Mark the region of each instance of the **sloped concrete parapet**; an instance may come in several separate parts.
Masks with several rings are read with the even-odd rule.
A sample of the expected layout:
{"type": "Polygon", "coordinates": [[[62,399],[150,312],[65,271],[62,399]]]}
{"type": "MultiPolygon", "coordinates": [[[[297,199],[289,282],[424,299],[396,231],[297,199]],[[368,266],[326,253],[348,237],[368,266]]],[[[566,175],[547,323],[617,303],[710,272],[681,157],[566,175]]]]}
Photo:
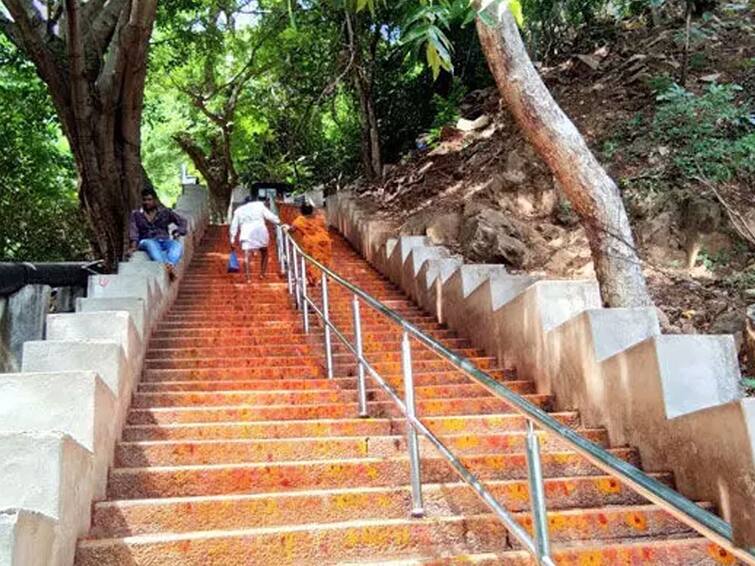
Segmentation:
{"type": "MultiPolygon", "coordinates": [[[[142,273],[129,275],[118,274],[104,275],[94,275],[89,278],[87,298],[140,298],[146,303],[148,328],[152,328],[158,319],[162,302],[162,291],[156,280],[151,276],[142,273]]],[[[152,269],[154,265],[164,270],[162,266],[153,262],[140,264],[152,269]]]]}
{"type": "Polygon", "coordinates": [[[476,321],[468,314],[471,304],[468,298],[476,289],[492,276],[502,276],[508,274],[504,265],[471,264],[464,264],[453,272],[443,284],[441,289],[442,321],[462,335],[471,339],[473,334],[483,330],[482,326],[485,325],[485,331],[490,332],[493,328],[489,323],[482,320],[476,321]]]}
{"type": "Polygon", "coordinates": [[[557,408],[564,410],[579,410],[583,423],[587,426],[604,426],[612,406],[611,400],[606,398],[606,386],[601,364],[604,360],[651,337],[660,335],[660,328],[655,308],[634,308],[630,309],[589,309],[571,318],[547,334],[548,348],[551,353],[547,369],[549,382],[553,385],[557,408]]]}
{"type": "Polygon", "coordinates": [[[552,393],[551,375],[548,370],[550,366],[550,356],[546,334],[567,320],[588,309],[600,308],[601,303],[597,282],[589,280],[576,281],[564,280],[540,280],[531,285],[523,292],[497,310],[494,319],[494,331],[499,337],[496,355],[501,363],[507,367],[515,367],[522,375],[535,379],[539,393],[552,393]]]}
{"type": "MultiPolygon", "coordinates": [[[[0,566],[72,566],[77,537],[88,532],[92,500],[104,497],[108,466],[112,463],[115,442],[125,420],[131,396],[142,370],[146,341],[159,316],[174,300],[178,285],[170,285],[163,266],[150,261],[144,252],[136,252],[129,262],[120,264],[117,275],[97,275],[89,279],[89,297],[77,299],[77,313],[48,315],[46,319],[46,341],[40,341],[41,333],[24,345],[23,373],[0,375],[0,507],[0,566]]],[[[187,218],[190,232],[184,240],[184,257],[177,271],[181,278],[208,221],[207,191],[199,186],[185,187],[175,209],[187,218]]]]}
{"type": "Polygon", "coordinates": [[[146,304],[143,299],[135,297],[127,297],[117,298],[83,298],[77,299],[76,306],[76,312],[125,311],[129,313],[140,338],[145,342],[148,336],[148,330],[146,326],[146,304]]]}
{"type": "Polygon", "coordinates": [[[715,502],[725,519],[731,523],[739,545],[752,546],[755,539],[755,399],[742,400],[739,388],[739,372],[732,336],[673,335],[650,338],[605,360],[601,365],[605,381],[605,398],[609,404],[605,424],[612,442],[637,445],[645,467],[650,470],[669,470],[674,473],[678,489],[687,496],[715,502]]]}
{"type": "Polygon", "coordinates": [[[50,340],[46,341],[27,342],[24,349],[25,359],[22,369],[23,372],[79,371],[94,370],[117,399],[115,434],[119,435],[125,420],[131,397],[134,381],[128,373],[128,368],[123,349],[118,342],[107,340],[93,340],[59,341],[50,340]]]}
{"type": "Polygon", "coordinates": [[[48,566],[48,559],[52,554],[55,537],[55,522],[45,515],[21,509],[0,510],[0,566],[48,566]]]}
{"type": "Polygon", "coordinates": [[[115,436],[116,397],[94,371],[60,371],[47,373],[20,373],[0,375],[0,430],[8,432],[34,432],[43,433],[53,430],[60,431],[70,436],[94,455],[94,497],[104,499],[107,479],[107,471],[113,460],[115,436]]]}
{"type": "MultiPolygon", "coordinates": [[[[54,541],[52,551],[44,563],[53,566],[72,566],[77,537],[85,534],[89,526],[93,491],[93,454],[69,436],[59,432],[35,433],[0,432],[0,476],[3,480],[3,487],[0,491],[0,509],[20,509],[40,513],[54,521],[54,541]]],[[[34,548],[42,554],[45,548],[34,548]]]]}
{"type": "Polygon", "coordinates": [[[424,310],[436,317],[439,322],[444,322],[442,304],[442,287],[446,280],[463,264],[463,260],[459,257],[450,257],[441,259],[428,259],[422,266],[417,277],[417,302],[424,310]]]}
{"type": "Polygon", "coordinates": [[[424,236],[402,236],[397,239],[395,244],[390,251],[390,253],[386,253],[385,274],[392,282],[399,286],[402,286],[403,278],[403,266],[413,248],[418,247],[427,247],[430,241],[424,236]]]}
{"type": "MultiPolygon", "coordinates": [[[[738,366],[732,336],[661,336],[655,309],[603,309],[596,281],[538,280],[530,275],[516,276],[485,271],[488,266],[461,266],[452,260],[428,259],[415,275],[416,300],[423,308],[499,360],[499,366],[515,368],[521,377],[534,379],[539,393],[553,393],[559,409],[578,410],[584,425],[606,428],[612,444],[638,446],[646,470],[674,472],[679,490],[693,500],[713,501],[733,527],[737,544],[755,548],[755,399],[740,399],[738,366]]],[[[400,282],[395,279],[396,264],[404,261],[395,231],[387,237],[372,265],[406,289],[411,287],[408,268],[400,282]]],[[[329,210],[343,233],[364,232],[349,219],[357,216],[358,202],[347,194],[329,201],[329,210]],[[349,215],[343,214],[348,202],[349,215]]]]}
{"type": "MultiPolygon", "coordinates": [[[[443,301],[448,304],[447,309],[448,314],[447,319],[450,326],[470,338],[475,345],[482,348],[490,355],[496,355],[501,340],[496,319],[498,310],[516,297],[537,281],[537,277],[525,275],[511,275],[504,272],[494,272],[486,278],[463,299],[458,299],[463,293],[463,285],[448,285],[449,296],[443,301]]],[[[475,284],[480,280],[476,278],[475,284]]]]}
{"type": "Polygon", "coordinates": [[[141,371],[146,346],[139,336],[128,312],[124,311],[102,311],[100,312],[82,312],[70,314],[48,315],[47,330],[47,339],[64,341],[71,340],[111,340],[121,345],[128,364],[131,387],[141,371]]]}
{"type": "Polygon", "coordinates": [[[419,275],[422,267],[428,260],[449,259],[451,256],[450,250],[442,246],[418,246],[412,248],[402,268],[402,277],[401,286],[404,290],[413,300],[418,301],[420,290],[423,284],[422,279],[419,275]]]}

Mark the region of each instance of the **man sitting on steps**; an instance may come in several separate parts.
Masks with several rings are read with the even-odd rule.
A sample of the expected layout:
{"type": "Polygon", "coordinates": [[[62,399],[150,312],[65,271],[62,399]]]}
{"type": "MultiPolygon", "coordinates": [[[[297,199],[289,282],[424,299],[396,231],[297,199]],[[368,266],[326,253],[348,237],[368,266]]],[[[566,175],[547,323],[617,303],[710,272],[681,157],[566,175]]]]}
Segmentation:
{"type": "Polygon", "coordinates": [[[183,245],[174,237],[187,235],[186,220],[172,210],[161,205],[154,190],[147,188],[142,191],[142,207],[131,212],[129,223],[129,237],[130,243],[128,252],[130,256],[137,248],[146,252],[152,260],[164,264],[171,281],[175,279],[175,268],[183,254],[183,245]],[[176,228],[171,235],[169,229],[171,224],[175,224],[176,228]]]}

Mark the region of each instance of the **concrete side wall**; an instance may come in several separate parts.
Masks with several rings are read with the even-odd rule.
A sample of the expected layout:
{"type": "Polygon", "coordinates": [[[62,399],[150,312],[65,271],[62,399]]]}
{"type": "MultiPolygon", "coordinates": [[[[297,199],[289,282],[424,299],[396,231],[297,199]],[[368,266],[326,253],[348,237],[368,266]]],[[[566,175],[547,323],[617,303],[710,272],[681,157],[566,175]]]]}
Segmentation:
{"type": "MultiPolygon", "coordinates": [[[[148,339],[159,318],[172,305],[179,284],[169,282],[163,267],[148,260],[143,253],[136,253],[130,262],[121,263],[117,274],[90,277],[88,297],[76,300],[77,313],[47,315],[47,308],[39,312],[46,318],[46,338],[39,333],[22,340],[23,364],[14,369],[22,373],[0,374],[0,499],[0,566],[72,566],[76,539],[89,530],[91,501],[104,498],[108,471],[133,392],[141,374],[148,339]]],[[[208,222],[207,192],[200,187],[188,186],[175,209],[187,218],[190,232],[184,239],[184,258],[178,268],[178,278],[182,277],[208,222]]]]}
{"type": "Polygon", "coordinates": [[[359,210],[358,201],[346,192],[327,199],[329,222],[340,230],[370,262],[435,317],[499,360],[499,366],[516,369],[521,377],[535,380],[539,393],[554,393],[557,409],[580,411],[584,425],[605,427],[613,444],[637,446],[648,471],[673,471],[680,491],[691,499],[713,501],[733,527],[736,540],[742,546],[755,546],[755,400],[741,398],[738,367],[731,336],[662,336],[654,309],[602,309],[597,281],[540,280],[529,275],[509,275],[499,266],[461,265],[460,260],[437,258],[422,237],[400,237],[382,221],[380,242],[374,247],[364,245],[368,234],[378,231],[377,222],[359,210]],[[429,256],[421,265],[414,259],[429,256]]]}

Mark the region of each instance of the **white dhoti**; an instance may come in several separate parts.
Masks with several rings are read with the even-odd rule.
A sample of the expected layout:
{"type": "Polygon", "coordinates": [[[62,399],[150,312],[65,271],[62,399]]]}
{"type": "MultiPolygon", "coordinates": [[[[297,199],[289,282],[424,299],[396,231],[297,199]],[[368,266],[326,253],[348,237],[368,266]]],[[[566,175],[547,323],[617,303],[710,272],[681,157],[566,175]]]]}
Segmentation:
{"type": "Polygon", "coordinates": [[[268,247],[269,243],[269,233],[267,228],[264,223],[252,225],[248,230],[244,230],[242,226],[240,241],[242,250],[246,251],[257,250],[268,247]]]}

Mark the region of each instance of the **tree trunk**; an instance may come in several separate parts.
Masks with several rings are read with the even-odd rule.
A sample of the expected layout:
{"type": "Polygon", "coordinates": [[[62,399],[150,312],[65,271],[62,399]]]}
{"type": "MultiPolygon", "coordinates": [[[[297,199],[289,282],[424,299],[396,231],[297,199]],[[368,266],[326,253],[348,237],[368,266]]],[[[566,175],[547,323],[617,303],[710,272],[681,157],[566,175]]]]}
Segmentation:
{"type": "Polygon", "coordinates": [[[381,178],[383,169],[378,122],[374,107],[372,92],[372,85],[364,66],[364,59],[362,55],[362,47],[359,40],[357,28],[358,22],[347,9],[345,15],[349,47],[352,51],[351,71],[353,82],[360,103],[361,145],[362,160],[366,176],[370,179],[381,178]]]}
{"type": "Polygon", "coordinates": [[[501,95],[525,136],[552,171],[586,231],[604,304],[609,307],[634,307],[651,305],[625,208],[616,185],[592,154],[580,133],[554,100],[529,58],[514,19],[507,8],[502,14],[496,27],[489,26],[478,17],[477,28],[482,47],[501,95]]]}
{"type": "Polygon", "coordinates": [[[755,379],[755,303],[746,307],[746,322],[744,340],[744,348],[747,358],[746,365],[747,371],[747,375],[751,378],[755,379]]]}
{"type": "Polygon", "coordinates": [[[73,154],[79,175],[79,198],[93,232],[93,246],[111,270],[122,256],[126,239],[126,223],[129,209],[138,203],[144,176],[140,158],[140,130],[148,48],[156,10],[156,0],[93,0],[83,3],[78,0],[66,0],[55,10],[49,9],[45,20],[37,5],[29,0],[2,0],[12,20],[0,15],[0,30],[34,63],[38,73],[47,86],[73,154]]]}
{"type": "Polygon", "coordinates": [[[211,148],[208,153],[197,143],[193,139],[190,134],[183,132],[178,134],[174,138],[181,148],[187,154],[206,181],[210,198],[210,208],[212,220],[217,223],[224,223],[232,191],[236,182],[236,177],[231,168],[230,154],[224,141],[214,137],[211,143],[211,148]]]}
{"type": "Polygon", "coordinates": [[[382,159],[379,138],[379,130],[372,100],[371,92],[359,76],[355,76],[354,82],[356,87],[360,103],[360,117],[362,140],[362,155],[363,165],[368,178],[373,179],[382,177],[382,159]]]}

